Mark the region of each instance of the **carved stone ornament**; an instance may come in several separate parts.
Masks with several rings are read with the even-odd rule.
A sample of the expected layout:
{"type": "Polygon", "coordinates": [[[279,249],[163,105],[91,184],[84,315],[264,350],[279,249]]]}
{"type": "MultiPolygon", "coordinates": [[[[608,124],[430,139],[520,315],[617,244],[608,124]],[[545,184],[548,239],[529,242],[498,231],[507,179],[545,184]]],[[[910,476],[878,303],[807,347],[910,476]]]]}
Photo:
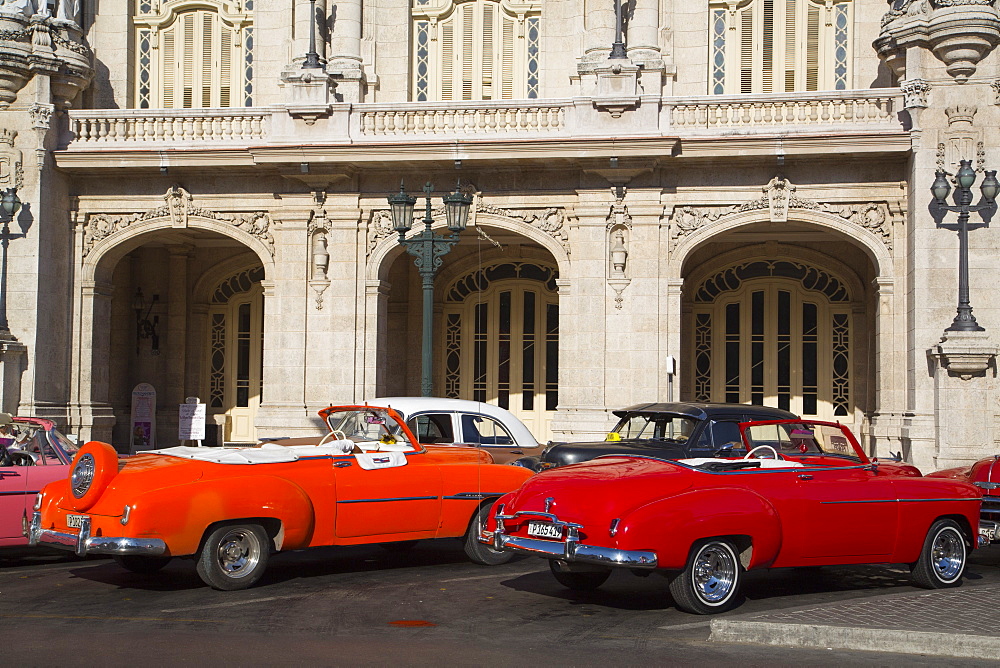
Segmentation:
{"type": "Polygon", "coordinates": [[[13,147],[17,132],[0,127],[0,189],[14,188],[19,189],[23,186],[23,176],[22,155],[21,151],[13,147]]]}
{"type": "MultiPolygon", "coordinates": [[[[568,218],[562,208],[549,208],[537,213],[521,213],[501,208],[485,202],[482,195],[473,184],[463,184],[459,190],[464,194],[472,194],[474,198],[469,217],[469,226],[476,226],[477,214],[493,215],[526,224],[540,230],[559,242],[568,255],[571,251],[566,228],[568,218]]],[[[368,256],[383,238],[395,234],[390,212],[382,209],[373,211],[369,227],[368,256]]],[[[432,209],[432,217],[436,220],[445,218],[445,210],[443,205],[432,209]]]]}
{"type": "Polygon", "coordinates": [[[192,203],[194,197],[184,189],[175,185],[168,189],[164,196],[164,205],[144,212],[124,214],[92,214],[87,217],[84,232],[83,257],[87,256],[98,242],[135,225],[153,221],[169,220],[172,227],[186,228],[193,217],[228,223],[262,242],[274,257],[274,239],[270,232],[272,221],[268,213],[263,211],[226,214],[196,207],[192,203]]]}
{"type": "Polygon", "coordinates": [[[913,108],[925,108],[928,106],[927,95],[931,89],[930,85],[922,79],[912,79],[901,82],[900,87],[904,95],[904,108],[908,109],[913,108]]]}
{"type": "Polygon", "coordinates": [[[56,16],[49,14],[47,3],[36,0],[0,0],[0,109],[6,108],[17,99],[18,93],[32,77],[40,74],[49,77],[47,85],[51,86],[52,100],[59,109],[69,108],[74,98],[93,80],[95,71],[92,65],[92,52],[84,42],[83,34],[76,20],[71,18],[74,10],[79,8],[79,0],[61,0],[56,6],[56,16]]]}
{"type": "Polygon", "coordinates": [[[879,37],[873,42],[878,54],[900,78],[905,71],[906,53],[909,47],[929,48],[938,59],[946,65],[946,71],[959,83],[964,83],[975,73],[978,63],[990,53],[1000,41],[1000,15],[995,7],[995,0],[894,0],[890,2],[891,9],[883,16],[879,37]]]}
{"type": "Polygon", "coordinates": [[[616,201],[611,207],[606,225],[608,250],[608,283],[615,293],[615,308],[621,311],[623,303],[623,293],[631,281],[628,268],[628,262],[630,242],[629,238],[632,230],[632,219],[623,200],[624,194],[622,189],[622,198],[616,197],[616,201]]]}
{"type": "Polygon", "coordinates": [[[1000,80],[995,80],[990,83],[994,93],[994,105],[1000,105],[1000,80]]]}
{"type": "Polygon", "coordinates": [[[890,231],[892,215],[887,202],[873,202],[858,204],[822,203],[795,196],[796,187],[781,177],[776,177],[763,188],[764,196],[741,205],[696,207],[692,206],[676,206],[670,215],[671,240],[675,240],[694,233],[706,225],[737,213],[768,209],[771,222],[787,222],[790,210],[810,210],[832,214],[879,237],[888,250],[892,250],[892,239],[890,231]]]}

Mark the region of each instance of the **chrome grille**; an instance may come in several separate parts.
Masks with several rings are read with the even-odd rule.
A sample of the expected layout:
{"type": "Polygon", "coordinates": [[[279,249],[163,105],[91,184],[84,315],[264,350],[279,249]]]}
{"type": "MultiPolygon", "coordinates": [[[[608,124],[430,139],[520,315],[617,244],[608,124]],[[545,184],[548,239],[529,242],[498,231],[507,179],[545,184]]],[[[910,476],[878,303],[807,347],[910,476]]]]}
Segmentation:
{"type": "Polygon", "coordinates": [[[982,518],[1000,522],[1000,496],[984,495],[981,513],[982,518]]]}

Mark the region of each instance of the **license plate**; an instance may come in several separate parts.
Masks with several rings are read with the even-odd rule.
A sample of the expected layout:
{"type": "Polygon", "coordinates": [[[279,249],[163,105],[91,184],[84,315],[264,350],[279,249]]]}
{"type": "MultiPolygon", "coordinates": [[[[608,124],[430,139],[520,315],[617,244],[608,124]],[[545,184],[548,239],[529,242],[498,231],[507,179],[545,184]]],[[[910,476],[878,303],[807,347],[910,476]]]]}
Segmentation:
{"type": "Polygon", "coordinates": [[[987,539],[992,542],[992,541],[996,540],[996,527],[989,527],[979,526],[979,534],[987,539]]]}
{"type": "Polygon", "coordinates": [[[562,526],[550,523],[533,521],[535,522],[529,522],[527,532],[529,536],[554,539],[562,539],[562,526]]]}
{"type": "Polygon", "coordinates": [[[86,515],[77,515],[67,514],[67,527],[72,528],[80,528],[87,517],[86,515]]]}

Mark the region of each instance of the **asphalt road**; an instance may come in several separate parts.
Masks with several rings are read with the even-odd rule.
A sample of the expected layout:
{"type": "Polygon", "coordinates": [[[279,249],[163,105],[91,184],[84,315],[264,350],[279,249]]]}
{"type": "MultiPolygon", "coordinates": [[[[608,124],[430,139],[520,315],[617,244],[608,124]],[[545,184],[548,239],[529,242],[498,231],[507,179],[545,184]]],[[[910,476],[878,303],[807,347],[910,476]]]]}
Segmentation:
{"type": "MultiPolygon", "coordinates": [[[[0,550],[0,663],[13,666],[204,665],[327,665],[484,666],[547,665],[559,666],[678,665],[700,664],[886,666],[948,665],[948,661],[922,656],[783,648],[708,642],[709,618],[684,614],[673,607],[665,579],[655,575],[642,578],[618,571],[598,592],[574,593],[556,583],[542,559],[520,558],[500,568],[469,564],[457,540],[424,541],[407,553],[394,553],[379,547],[325,548],[274,555],[262,581],[251,590],[218,593],[202,584],[190,560],[177,559],[155,576],[128,573],[108,558],[79,560],[67,554],[15,549],[0,550]]],[[[747,602],[734,613],[762,611],[912,590],[903,567],[870,566],[783,570],[750,574],[746,582],[747,602]]],[[[1000,582],[1000,548],[992,547],[975,553],[964,586],[1000,582]]]]}

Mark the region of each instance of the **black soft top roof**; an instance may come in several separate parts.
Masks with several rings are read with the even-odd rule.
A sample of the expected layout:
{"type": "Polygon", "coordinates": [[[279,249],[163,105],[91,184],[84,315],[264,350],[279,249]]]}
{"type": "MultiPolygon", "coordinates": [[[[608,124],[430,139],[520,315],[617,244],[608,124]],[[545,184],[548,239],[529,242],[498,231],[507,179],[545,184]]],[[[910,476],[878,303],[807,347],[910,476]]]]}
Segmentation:
{"type": "Polygon", "coordinates": [[[715,415],[736,413],[745,414],[753,413],[756,419],[769,420],[798,419],[797,415],[781,409],[754,405],[730,403],[677,402],[670,403],[648,403],[638,404],[622,409],[611,411],[614,415],[620,418],[630,413],[649,414],[669,414],[701,420],[708,419],[715,415]]]}

